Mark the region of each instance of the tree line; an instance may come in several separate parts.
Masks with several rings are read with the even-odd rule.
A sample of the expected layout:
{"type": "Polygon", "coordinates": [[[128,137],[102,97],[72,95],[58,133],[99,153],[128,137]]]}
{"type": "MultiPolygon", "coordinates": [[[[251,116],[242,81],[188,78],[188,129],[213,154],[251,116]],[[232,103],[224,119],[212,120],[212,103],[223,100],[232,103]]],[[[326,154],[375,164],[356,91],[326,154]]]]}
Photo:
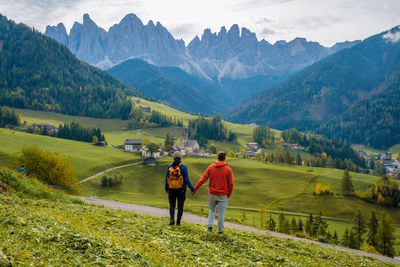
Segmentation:
{"type": "Polygon", "coordinates": [[[188,128],[188,132],[189,138],[194,139],[198,141],[199,145],[203,146],[207,144],[208,140],[226,141],[231,142],[236,142],[237,136],[233,131],[227,130],[222,121],[222,116],[217,113],[212,117],[204,117],[200,115],[195,119],[189,121],[188,128]]]}
{"type": "Polygon", "coordinates": [[[15,111],[5,106],[0,106],[0,127],[3,127],[7,125],[18,125],[20,124],[20,120],[19,115],[16,114],[15,111]]]}
{"type": "Polygon", "coordinates": [[[147,114],[140,108],[133,105],[129,116],[130,120],[128,122],[128,129],[153,128],[151,127],[165,127],[174,126],[183,127],[183,121],[166,115],[158,111],[151,110],[151,114],[147,114]]]}
{"type": "MultiPolygon", "coordinates": [[[[262,228],[270,231],[274,231],[306,238],[317,240],[321,242],[339,245],[372,253],[386,255],[392,257],[394,256],[394,247],[396,242],[395,227],[393,220],[388,214],[382,213],[379,219],[375,211],[371,211],[368,219],[364,218],[359,209],[352,220],[352,226],[346,229],[341,238],[339,236],[335,230],[333,234],[328,230],[328,222],[323,218],[322,211],[316,216],[310,213],[308,217],[304,222],[302,218],[297,219],[293,217],[290,219],[280,212],[277,223],[270,213],[266,219],[266,210],[260,209],[260,223],[262,228]]],[[[240,220],[243,222],[246,216],[244,212],[240,220]]]]}
{"type": "MultiPolygon", "coordinates": [[[[283,140],[289,143],[297,143],[302,146],[307,147],[307,151],[312,154],[318,157],[325,153],[326,153],[326,157],[322,157],[322,159],[326,159],[327,161],[330,156],[332,158],[332,162],[329,167],[333,167],[337,168],[342,169],[348,168],[352,163],[358,166],[363,169],[367,167],[366,161],[353,149],[349,143],[340,139],[329,139],[322,136],[317,135],[313,134],[305,134],[300,132],[295,129],[291,129],[282,131],[281,136],[283,140]]],[[[324,166],[324,162],[318,161],[320,162],[315,162],[311,165],[315,165],[320,163],[324,166]]],[[[320,167],[325,167],[323,166],[317,166],[320,167]]]]}
{"type": "Polygon", "coordinates": [[[100,141],[104,141],[105,143],[105,138],[103,134],[102,135],[101,130],[100,128],[88,127],[84,127],[84,126],[80,124],[75,122],[70,122],[72,123],[64,123],[64,125],[59,124],[57,132],[55,133],[55,137],[60,138],[87,142],[100,141]]]}

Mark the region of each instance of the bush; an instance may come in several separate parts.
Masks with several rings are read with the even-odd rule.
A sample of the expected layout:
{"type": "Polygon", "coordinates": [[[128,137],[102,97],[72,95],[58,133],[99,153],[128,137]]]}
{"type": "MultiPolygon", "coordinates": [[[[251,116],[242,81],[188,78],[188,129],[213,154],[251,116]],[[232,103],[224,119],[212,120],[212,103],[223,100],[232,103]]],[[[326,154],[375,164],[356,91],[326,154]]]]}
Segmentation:
{"type": "Polygon", "coordinates": [[[10,163],[10,168],[16,170],[23,164],[25,166],[28,176],[33,176],[46,184],[64,187],[71,187],[76,185],[79,181],[75,175],[75,170],[71,166],[71,159],[67,157],[63,156],[58,153],[53,153],[41,150],[35,146],[21,148],[21,151],[12,155],[10,163]]]}
{"type": "Polygon", "coordinates": [[[104,187],[110,187],[118,185],[123,183],[124,179],[124,178],[121,174],[117,173],[116,173],[112,176],[107,176],[105,175],[102,177],[101,184],[104,187]]]}
{"type": "Polygon", "coordinates": [[[329,184],[328,185],[324,185],[319,183],[317,183],[315,189],[313,193],[315,195],[332,195],[333,193],[329,184]]]}

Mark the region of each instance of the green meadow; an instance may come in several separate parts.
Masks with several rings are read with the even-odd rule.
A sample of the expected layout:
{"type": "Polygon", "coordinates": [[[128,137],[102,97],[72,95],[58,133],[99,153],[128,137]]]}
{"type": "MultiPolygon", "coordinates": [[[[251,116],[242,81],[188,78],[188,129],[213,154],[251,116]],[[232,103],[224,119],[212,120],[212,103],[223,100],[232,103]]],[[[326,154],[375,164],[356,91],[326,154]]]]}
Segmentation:
{"type": "MultiPolygon", "coordinates": [[[[343,171],[334,169],[315,168],[265,163],[253,160],[237,159],[227,159],[234,173],[235,188],[229,205],[235,207],[257,209],[261,207],[272,210],[318,214],[321,210],[325,216],[351,219],[359,208],[366,217],[371,209],[379,213],[384,211],[389,213],[399,224],[400,220],[400,213],[395,209],[386,208],[368,203],[352,197],[344,197],[339,194],[342,175],[343,171]],[[335,194],[328,196],[313,195],[316,183],[329,184],[335,194]]],[[[148,205],[163,206],[167,205],[164,189],[164,181],[167,164],[172,161],[171,157],[159,159],[157,166],[134,166],[116,171],[126,176],[126,180],[122,185],[112,188],[110,192],[98,192],[99,196],[128,202],[148,205]]],[[[213,158],[206,158],[184,157],[183,162],[188,166],[190,179],[194,185],[201,177],[207,166],[213,162],[213,158]]],[[[351,173],[355,190],[364,190],[374,183],[377,177],[355,173],[351,173]]],[[[186,203],[190,205],[207,205],[207,182],[199,191],[195,197],[188,196],[186,203]]],[[[94,186],[87,183],[89,187],[94,186]]]]}
{"type": "Polygon", "coordinates": [[[76,170],[78,178],[83,179],[103,170],[120,165],[141,160],[140,158],[130,153],[123,152],[123,150],[109,147],[98,147],[94,146],[89,143],[62,139],[51,137],[32,134],[17,131],[1,128],[0,131],[0,167],[6,167],[10,158],[13,153],[17,152],[23,147],[33,145],[37,146],[43,150],[60,153],[73,159],[72,165],[76,170]]]}
{"type": "Polygon", "coordinates": [[[9,184],[9,192],[5,194],[0,193],[0,232],[0,266],[28,265],[41,266],[53,265],[80,266],[111,266],[202,266],[206,265],[247,266],[360,266],[391,266],[391,264],[368,257],[357,255],[318,245],[261,234],[225,229],[223,236],[204,231],[204,226],[183,222],[180,227],[167,226],[164,219],[136,214],[131,212],[109,209],[99,206],[89,205],[58,192],[49,191],[45,186],[36,181],[28,181],[24,178],[1,171],[0,181],[9,184]]]}

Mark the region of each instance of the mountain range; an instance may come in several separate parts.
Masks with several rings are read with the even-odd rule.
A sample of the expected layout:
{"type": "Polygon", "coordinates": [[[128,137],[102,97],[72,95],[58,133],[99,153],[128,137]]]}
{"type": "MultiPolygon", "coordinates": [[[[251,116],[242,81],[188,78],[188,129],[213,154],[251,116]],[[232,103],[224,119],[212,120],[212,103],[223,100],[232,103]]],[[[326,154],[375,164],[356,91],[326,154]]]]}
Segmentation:
{"type": "Polygon", "coordinates": [[[285,129],[293,127],[302,130],[317,131],[329,137],[344,138],[353,143],[369,144],[374,147],[381,148],[386,148],[399,142],[400,134],[399,122],[400,114],[400,27],[396,27],[390,30],[370,37],[349,49],[345,49],[322,60],[298,72],[280,84],[249,99],[231,111],[228,118],[237,122],[254,122],[269,125],[278,129],[285,129]]]}
{"type": "Polygon", "coordinates": [[[325,47],[315,42],[310,42],[303,38],[297,38],[289,42],[281,41],[271,44],[264,40],[258,41],[256,34],[235,24],[228,30],[224,27],[217,33],[212,33],[210,29],[206,29],[200,38],[196,36],[186,47],[184,40],[176,40],[168,30],[158,22],[149,21],[146,25],[134,14],[128,14],[119,23],[114,25],[107,31],[96,25],[89,15],[85,13],[82,24],[75,21],[68,36],[65,26],[61,23],[56,26],[47,26],[45,35],[54,38],[71,50],[78,58],[92,65],[106,69],[132,58],[141,59],[151,64],[159,67],[168,66],[178,67],[190,74],[196,75],[210,80],[233,79],[243,79],[259,75],[287,76],[323,58],[344,48],[350,47],[359,42],[346,42],[337,44],[332,47],[325,47]]]}

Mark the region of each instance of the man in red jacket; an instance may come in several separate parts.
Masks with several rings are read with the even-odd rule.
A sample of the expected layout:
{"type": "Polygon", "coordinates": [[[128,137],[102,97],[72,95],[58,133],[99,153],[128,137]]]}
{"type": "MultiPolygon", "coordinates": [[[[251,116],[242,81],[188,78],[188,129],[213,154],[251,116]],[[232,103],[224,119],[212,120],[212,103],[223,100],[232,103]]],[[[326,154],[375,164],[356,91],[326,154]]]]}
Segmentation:
{"type": "Polygon", "coordinates": [[[207,230],[211,232],[213,224],[216,211],[216,207],[218,207],[218,231],[221,235],[223,232],[224,217],[227,206],[228,200],[231,195],[233,188],[233,174],[231,169],[225,161],[226,156],[224,152],[218,152],[218,160],[208,167],[203,176],[198,182],[195,187],[195,193],[209,178],[209,188],[208,205],[209,209],[208,226],[207,230]]]}

